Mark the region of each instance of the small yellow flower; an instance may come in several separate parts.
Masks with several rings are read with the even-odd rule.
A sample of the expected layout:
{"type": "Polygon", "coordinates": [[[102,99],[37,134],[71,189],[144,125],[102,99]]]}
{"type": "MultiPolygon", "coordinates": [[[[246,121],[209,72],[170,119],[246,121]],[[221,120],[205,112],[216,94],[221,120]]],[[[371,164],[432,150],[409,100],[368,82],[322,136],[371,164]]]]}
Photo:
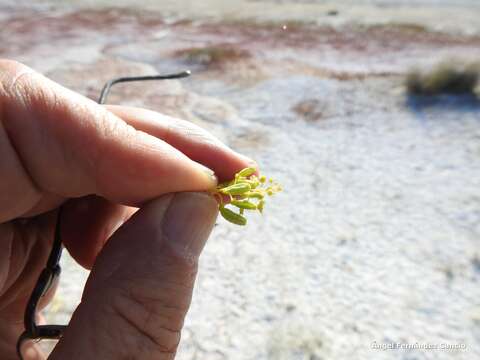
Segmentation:
{"type": "Polygon", "coordinates": [[[229,222],[239,225],[246,225],[247,221],[244,215],[245,210],[257,210],[262,214],[265,202],[264,198],[267,195],[271,196],[283,190],[282,187],[271,179],[267,179],[265,176],[257,177],[255,174],[257,170],[251,166],[243,169],[236,174],[233,180],[219,184],[212,194],[218,196],[220,202],[219,206],[220,214],[229,222]],[[238,213],[227,207],[227,204],[239,209],[238,213]],[[230,200],[228,204],[224,203],[224,196],[228,196],[230,200]]]}

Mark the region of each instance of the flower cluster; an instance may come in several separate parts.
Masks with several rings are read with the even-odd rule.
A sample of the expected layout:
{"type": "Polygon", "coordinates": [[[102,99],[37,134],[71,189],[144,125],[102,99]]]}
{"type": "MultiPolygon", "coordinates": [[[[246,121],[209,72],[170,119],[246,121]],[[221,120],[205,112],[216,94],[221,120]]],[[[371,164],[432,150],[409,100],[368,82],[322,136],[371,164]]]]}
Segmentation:
{"type": "Polygon", "coordinates": [[[247,221],[244,215],[245,210],[255,211],[258,210],[261,214],[265,205],[265,196],[271,196],[282,190],[281,186],[271,179],[268,179],[264,176],[258,177],[255,175],[256,169],[252,167],[248,167],[238,172],[233,180],[218,185],[213,193],[219,197],[219,206],[220,214],[229,222],[239,225],[246,225],[247,221]],[[233,208],[227,208],[226,205],[231,205],[233,208]],[[238,209],[238,213],[233,210],[236,207],[238,209]],[[230,199],[225,204],[225,198],[230,199]]]}

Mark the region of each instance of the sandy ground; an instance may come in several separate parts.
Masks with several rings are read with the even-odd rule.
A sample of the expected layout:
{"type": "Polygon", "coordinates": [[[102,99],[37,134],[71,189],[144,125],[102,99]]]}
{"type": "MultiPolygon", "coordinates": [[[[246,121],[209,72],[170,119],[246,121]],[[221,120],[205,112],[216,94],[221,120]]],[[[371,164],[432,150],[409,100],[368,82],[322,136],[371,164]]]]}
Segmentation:
{"type": "MultiPolygon", "coordinates": [[[[282,182],[286,191],[269,204],[264,217],[252,217],[248,227],[241,229],[220,220],[201,260],[199,277],[178,358],[203,360],[298,359],[306,360],[381,359],[421,360],[480,359],[480,104],[478,100],[443,97],[430,104],[407,98],[402,83],[404,73],[413,66],[427,67],[439,60],[457,58],[472,60],[480,58],[480,8],[473,3],[445,2],[435,8],[426,0],[414,8],[389,2],[336,3],[255,1],[211,1],[192,3],[179,17],[181,2],[165,1],[158,11],[83,9],[70,5],[25,5],[0,2],[0,56],[15,58],[36,68],[57,81],[95,99],[104,81],[114,76],[175,71],[189,66],[195,74],[189,80],[117,87],[109,102],[144,106],[188,119],[212,131],[230,146],[258,160],[264,172],[282,182]],[[201,58],[188,62],[178,51],[220,45],[242,50],[241,54],[209,61],[201,58]],[[466,346],[458,351],[410,349],[382,350],[374,347],[390,343],[466,346]],[[340,14],[326,16],[333,3],[340,14]],[[237,12],[231,4],[243,4],[237,12]]],[[[57,297],[46,314],[51,322],[66,323],[79,300],[87,274],[64,255],[64,274],[57,297]]]]}

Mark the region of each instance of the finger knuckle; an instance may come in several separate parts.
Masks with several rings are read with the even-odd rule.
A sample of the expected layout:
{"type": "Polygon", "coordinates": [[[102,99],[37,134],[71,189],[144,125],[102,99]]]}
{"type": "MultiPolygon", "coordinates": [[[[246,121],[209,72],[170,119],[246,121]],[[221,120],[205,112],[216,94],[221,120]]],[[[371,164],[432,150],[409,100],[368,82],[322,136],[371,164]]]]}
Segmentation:
{"type": "Polygon", "coordinates": [[[0,59],[0,82],[4,91],[7,93],[5,95],[16,94],[24,89],[25,85],[25,78],[26,76],[35,72],[32,69],[14,60],[0,59]]]}
{"type": "MultiPolygon", "coordinates": [[[[0,94],[6,102],[7,107],[15,108],[19,105],[24,108],[32,110],[38,107],[46,108],[48,105],[55,104],[55,99],[53,91],[47,86],[45,86],[45,80],[42,75],[29,67],[15,60],[0,60],[0,94]]],[[[16,117],[6,117],[11,119],[16,117]]]]}
{"type": "Polygon", "coordinates": [[[6,71],[9,72],[14,71],[18,69],[25,68],[26,66],[19,62],[18,61],[4,58],[0,58],[0,68],[2,71],[2,72],[6,71]]]}

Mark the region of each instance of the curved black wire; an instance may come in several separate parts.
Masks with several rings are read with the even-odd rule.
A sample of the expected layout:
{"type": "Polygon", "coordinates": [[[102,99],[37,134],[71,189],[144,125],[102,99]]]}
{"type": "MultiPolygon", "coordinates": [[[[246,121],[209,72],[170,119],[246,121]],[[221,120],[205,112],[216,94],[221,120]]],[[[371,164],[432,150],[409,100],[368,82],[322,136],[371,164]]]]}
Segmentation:
{"type": "Polygon", "coordinates": [[[101,92],[100,97],[98,101],[99,104],[104,104],[111,88],[113,85],[124,82],[144,81],[159,80],[175,79],[184,78],[190,76],[191,72],[188,70],[182,72],[174,74],[164,75],[140,76],[136,77],[122,77],[113,79],[107,82],[101,92]]]}
{"type": "MultiPolygon", "coordinates": [[[[50,254],[45,267],[41,272],[27,304],[24,317],[24,324],[25,330],[20,336],[17,342],[16,349],[19,359],[23,359],[21,348],[25,341],[39,341],[42,339],[60,339],[67,325],[36,325],[36,319],[37,307],[38,303],[54,283],[60,275],[61,269],[59,264],[63,247],[61,238],[60,223],[63,206],[60,206],[57,216],[54,240],[50,254]]],[[[98,102],[100,104],[104,104],[112,86],[118,83],[140,81],[161,80],[185,78],[191,75],[189,70],[178,73],[166,75],[159,75],[115,78],[106,83],[101,92],[98,102]]]]}

